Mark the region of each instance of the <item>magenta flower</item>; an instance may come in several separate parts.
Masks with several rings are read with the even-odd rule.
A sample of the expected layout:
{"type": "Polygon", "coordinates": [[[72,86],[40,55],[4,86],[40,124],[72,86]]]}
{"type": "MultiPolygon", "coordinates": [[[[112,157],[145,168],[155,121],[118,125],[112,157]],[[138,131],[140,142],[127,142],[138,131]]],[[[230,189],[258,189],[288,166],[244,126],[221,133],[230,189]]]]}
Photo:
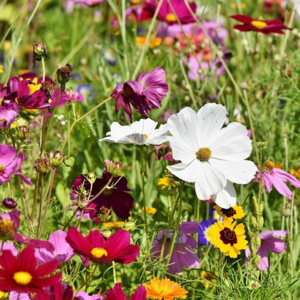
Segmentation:
{"type": "Polygon", "coordinates": [[[0,145],[0,183],[3,184],[6,182],[11,180],[10,176],[14,174],[15,175],[19,176],[25,183],[31,186],[32,186],[31,182],[30,181],[31,179],[26,178],[23,174],[18,171],[19,170],[24,158],[24,156],[23,152],[19,152],[18,156],[16,158],[16,151],[12,146],[6,145],[0,145]]]}
{"type": "MultiPolygon", "coordinates": [[[[127,298],[125,294],[122,289],[122,284],[120,283],[116,283],[118,284],[115,284],[114,288],[109,290],[106,294],[106,296],[105,300],[127,300],[127,298]]],[[[130,300],[146,300],[146,290],[144,286],[140,286],[137,290],[129,299],[130,300]]]]}
{"type": "Polygon", "coordinates": [[[61,230],[57,230],[51,234],[48,241],[54,246],[54,251],[51,252],[46,249],[42,248],[40,250],[36,250],[35,255],[38,261],[39,262],[43,263],[48,262],[54,259],[55,259],[59,262],[57,263],[62,263],[67,261],[71,259],[75,254],[72,248],[66,241],[66,239],[67,233],[61,230]]]}
{"type": "Polygon", "coordinates": [[[90,231],[88,236],[84,237],[75,227],[69,229],[67,235],[66,240],[71,246],[74,250],[75,253],[80,254],[84,258],[84,262],[92,261],[100,265],[107,264],[112,264],[112,260],[119,263],[128,264],[134,261],[138,255],[140,250],[138,246],[130,244],[130,234],[126,231],[120,229],[108,238],[104,237],[98,230],[94,230],[90,231]]]}
{"type": "MultiPolygon", "coordinates": [[[[199,226],[198,222],[183,222],[180,226],[179,231],[175,240],[175,244],[174,249],[171,256],[169,269],[168,270],[169,273],[173,274],[182,272],[184,266],[190,269],[199,267],[200,263],[199,259],[196,253],[198,252],[202,253],[202,251],[197,248],[197,242],[190,234],[199,232],[199,226]]],[[[150,252],[152,255],[151,260],[157,260],[156,257],[160,257],[160,255],[165,235],[167,230],[163,229],[154,239],[150,252]]],[[[172,240],[173,232],[174,231],[170,230],[168,236],[166,244],[163,255],[165,258],[167,255],[170,241],[172,240]]]]}
{"type": "Polygon", "coordinates": [[[13,255],[16,256],[18,255],[18,251],[15,247],[13,242],[8,242],[10,243],[5,242],[1,242],[4,244],[1,247],[3,252],[3,250],[10,250],[13,255]]]}
{"type": "MultiPolygon", "coordinates": [[[[113,210],[117,216],[123,219],[128,219],[130,215],[130,211],[132,208],[134,200],[132,196],[128,192],[132,191],[127,186],[127,181],[125,177],[114,177],[111,181],[110,185],[98,196],[92,201],[88,204],[85,213],[90,213],[90,216],[93,217],[100,211],[104,209],[107,210],[113,209],[113,210]]],[[[73,184],[71,191],[71,199],[74,200],[78,198],[78,194],[79,188],[83,186],[86,191],[89,191],[91,186],[89,182],[85,179],[87,175],[79,175],[73,184]]],[[[105,171],[102,178],[97,178],[92,187],[91,197],[96,196],[109,181],[111,177],[111,174],[105,171]]]]}
{"type": "MultiPolygon", "coordinates": [[[[290,183],[297,188],[299,188],[300,187],[300,183],[295,177],[288,173],[280,169],[276,168],[275,169],[275,164],[271,161],[267,160],[264,164],[263,166],[262,177],[262,188],[266,187],[269,193],[272,191],[272,185],[275,185],[274,186],[279,193],[291,200],[292,194],[291,190],[288,187],[284,182],[288,182],[290,183]]],[[[257,182],[259,182],[260,172],[258,171],[256,175],[255,180],[257,182]]]]}
{"type": "MultiPolygon", "coordinates": [[[[75,299],[76,300],[101,300],[104,298],[101,295],[97,294],[92,295],[88,295],[87,293],[83,291],[79,291],[78,293],[76,292],[74,292],[74,297],[77,293],[77,295],[75,299]]],[[[55,298],[54,300],[56,300],[55,298]]],[[[70,300],[72,300],[71,298],[70,300]]]]}
{"type": "MultiPolygon", "coordinates": [[[[181,24],[185,24],[192,23],[197,21],[193,16],[183,0],[169,0],[177,16],[181,23],[181,24]]],[[[177,23],[177,19],[172,10],[167,0],[163,0],[163,2],[157,16],[158,19],[170,25],[177,23]]],[[[151,19],[154,15],[159,2],[152,0],[148,0],[143,3],[143,9],[141,17],[141,20],[144,21],[151,19]]],[[[192,10],[195,15],[197,6],[194,2],[189,2],[190,9],[192,10]]]]}
{"type": "MultiPolygon", "coordinates": [[[[286,243],[282,240],[278,238],[273,237],[275,236],[282,237],[286,237],[288,231],[284,230],[278,230],[276,231],[265,231],[259,234],[258,236],[261,240],[261,246],[257,249],[257,254],[261,256],[261,260],[259,264],[257,265],[258,269],[266,271],[267,270],[269,266],[268,259],[268,251],[275,253],[281,254],[285,249],[286,251],[286,243]]],[[[249,245],[245,252],[247,258],[245,260],[249,262],[250,249],[249,245]]]]}
{"type": "MultiPolygon", "coordinates": [[[[83,95],[82,95],[76,91],[64,91],[60,96],[57,107],[65,106],[65,104],[69,101],[73,102],[78,101],[83,101],[84,99],[83,95]]],[[[53,100],[50,105],[50,108],[54,108],[57,99],[58,93],[59,95],[60,88],[55,88],[55,90],[52,96],[52,100],[53,100]]]]}
{"type": "Polygon", "coordinates": [[[7,103],[2,106],[0,106],[0,129],[4,127],[9,128],[10,126],[15,120],[19,112],[19,109],[16,103],[12,102],[8,102],[10,103],[7,103]]]}
{"type": "Polygon", "coordinates": [[[130,7],[126,9],[126,13],[125,14],[126,20],[130,20],[131,22],[135,22],[139,23],[141,18],[142,10],[142,8],[140,7],[130,7]]]}

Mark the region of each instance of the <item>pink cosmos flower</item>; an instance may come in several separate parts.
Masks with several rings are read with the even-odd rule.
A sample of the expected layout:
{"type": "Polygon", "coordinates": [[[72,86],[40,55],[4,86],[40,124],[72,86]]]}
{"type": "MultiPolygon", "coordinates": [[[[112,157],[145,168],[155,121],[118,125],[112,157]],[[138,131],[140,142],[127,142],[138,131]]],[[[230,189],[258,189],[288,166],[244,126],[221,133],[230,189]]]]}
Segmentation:
{"type": "MultiPolygon", "coordinates": [[[[186,24],[198,21],[193,17],[193,16],[183,0],[169,0],[178,18],[182,24],[186,24]]],[[[172,10],[167,0],[163,0],[163,2],[158,13],[157,18],[162,21],[170,25],[177,23],[177,19],[172,10]]],[[[144,21],[151,19],[154,15],[154,14],[159,3],[153,0],[148,0],[143,3],[143,9],[141,17],[141,20],[144,21]]],[[[197,7],[196,3],[190,2],[189,3],[190,8],[195,15],[197,7]]]]}
{"type": "MultiPolygon", "coordinates": [[[[5,250],[10,250],[13,255],[16,256],[18,255],[18,251],[15,247],[13,242],[8,242],[10,243],[5,242],[1,242],[4,244],[2,246],[1,244],[2,251],[5,250]]],[[[0,255],[1,257],[2,252],[0,255]]]]}
{"type": "Polygon", "coordinates": [[[130,7],[126,9],[125,17],[126,15],[126,20],[130,20],[131,22],[135,22],[139,23],[141,18],[142,10],[142,8],[140,7],[130,7]]]}
{"type": "Polygon", "coordinates": [[[46,249],[42,248],[39,250],[36,249],[35,256],[37,258],[38,262],[45,263],[43,262],[48,262],[54,259],[56,259],[57,260],[59,264],[67,261],[71,259],[75,254],[72,247],[66,242],[66,239],[67,233],[61,230],[57,230],[51,234],[48,241],[54,246],[54,251],[51,252],[46,249]]]}
{"type": "MultiPolygon", "coordinates": [[[[171,256],[169,269],[168,270],[169,273],[173,274],[182,272],[184,266],[190,269],[199,267],[200,263],[199,259],[194,249],[201,253],[203,252],[197,248],[197,242],[190,234],[199,232],[199,226],[198,222],[183,222],[180,226],[179,231],[175,240],[175,244],[174,249],[171,256]]],[[[152,255],[151,259],[156,261],[156,257],[160,257],[160,255],[165,235],[167,230],[163,229],[154,239],[150,252],[152,255]]],[[[163,256],[166,257],[169,248],[169,244],[172,239],[173,233],[170,229],[168,236],[166,244],[164,251],[163,256]]]]}
{"type": "MultiPolygon", "coordinates": [[[[127,300],[127,298],[125,294],[122,289],[122,284],[120,283],[116,283],[113,289],[111,289],[107,292],[105,300],[127,300]]],[[[137,290],[129,299],[130,300],[146,300],[146,290],[144,286],[140,286],[137,290]]]]}
{"type": "MultiPolygon", "coordinates": [[[[275,185],[274,186],[279,193],[291,200],[292,194],[291,190],[288,187],[284,182],[288,182],[290,183],[297,188],[299,188],[300,187],[300,183],[295,177],[288,173],[280,169],[276,168],[275,169],[275,164],[271,161],[267,160],[264,164],[263,166],[262,177],[262,188],[266,187],[269,193],[272,191],[272,185],[275,185]]],[[[258,171],[256,175],[255,180],[257,182],[259,182],[260,172],[258,171]]]]}
{"type": "Polygon", "coordinates": [[[31,186],[32,186],[31,181],[30,183],[31,178],[26,178],[23,174],[18,171],[19,170],[24,158],[24,156],[23,152],[19,152],[18,156],[16,158],[16,151],[12,146],[6,145],[0,145],[0,183],[3,184],[11,180],[10,176],[14,174],[15,175],[19,176],[25,183],[31,186]]]}
{"type": "MultiPolygon", "coordinates": [[[[65,106],[65,104],[69,101],[75,102],[76,101],[83,101],[84,99],[83,95],[82,95],[76,91],[64,91],[60,96],[57,107],[65,106]]],[[[57,99],[58,93],[59,95],[60,88],[55,88],[55,90],[52,96],[52,100],[53,100],[50,105],[50,108],[54,108],[57,99]]]]}
{"type": "MultiPolygon", "coordinates": [[[[261,246],[258,248],[257,253],[261,256],[261,260],[259,264],[256,266],[261,270],[267,271],[265,270],[267,270],[269,266],[268,261],[268,251],[275,253],[281,254],[285,249],[286,251],[286,243],[282,240],[278,238],[273,237],[275,236],[282,237],[286,237],[288,231],[284,230],[278,230],[276,231],[265,231],[259,234],[258,236],[261,240],[261,246]]],[[[250,261],[248,257],[249,257],[250,253],[251,253],[249,245],[247,249],[245,250],[246,258],[247,256],[246,261],[250,261]]]]}
{"type": "Polygon", "coordinates": [[[15,120],[19,112],[19,109],[17,104],[13,102],[9,102],[2,106],[0,106],[0,129],[4,127],[9,128],[10,126],[15,120]]]}

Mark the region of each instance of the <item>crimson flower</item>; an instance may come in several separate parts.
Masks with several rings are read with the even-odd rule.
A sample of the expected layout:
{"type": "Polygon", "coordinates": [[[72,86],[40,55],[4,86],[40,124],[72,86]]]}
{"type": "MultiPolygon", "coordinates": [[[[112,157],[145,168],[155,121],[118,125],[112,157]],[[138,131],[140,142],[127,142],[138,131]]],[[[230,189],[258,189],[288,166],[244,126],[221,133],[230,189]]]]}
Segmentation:
{"type": "MultiPolygon", "coordinates": [[[[114,288],[109,290],[106,294],[106,296],[105,300],[127,300],[126,296],[121,287],[122,287],[122,284],[120,283],[116,283],[118,284],[115,284],[114,288]]],[[[140,286],[134,294],[128,299],[131,300],[146,300],[146,290],[144,286],[140,286]]]]}
{"type": "Polygon", "coordinates": [[[56,260],[51,260],[53,261],[38,266],[37,261],[34,255],[34,249],[30,248],[24,248],[16,258],[10,250],[4,250],[0,258],[0,290],[7,292],[13,291],[21,293],[26,293],[30,292],[37,293],[43,291],[44,288],[58,283],[61,278],[61,273],[52,276],[48,276],[57,269],[58,263],[56,260]]]}
{"type": "Polygon", "coordinates": [[[121,229],[116,232],[107,239],[97,230],[90,231],[89,235],[85,237],[74,227],[69,229],[67,235],[66,240],[71,246],[74,250],[75,253],[80,254],[84,259],[86,263],[89,259],[90,260],[100,265],[107,264],[112,264],[112,261],[125,264],[128,264],[134,261],[138,255],[140,250],[138,246],[130,244],[130,234],[126,231],[121,229]]]}
{"type": "Polygon", "coordinates": [[[234,15],[229,17],[243,23],[242,25],[234,25],[234,28],[242,32],[253,31],[259,32],[263,34],[277,33],[278,34],[283,34],[285,33],[281,30],[287,29],[291,29],[283,24],[281,20],[277,19],[271,20],[265,20],[253,19],[252,17],[245,15],[241,15],[237,14],[239,15],[234,15]]]}

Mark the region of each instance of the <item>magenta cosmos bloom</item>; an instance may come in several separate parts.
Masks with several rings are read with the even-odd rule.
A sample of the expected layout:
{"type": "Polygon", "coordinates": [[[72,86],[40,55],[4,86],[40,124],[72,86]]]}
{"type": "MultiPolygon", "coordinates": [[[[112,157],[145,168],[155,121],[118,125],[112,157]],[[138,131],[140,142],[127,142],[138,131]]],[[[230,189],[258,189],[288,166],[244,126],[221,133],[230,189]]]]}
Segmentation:
{"type": "Polygon", "coordinates": [[[4,103],[3,106],[0,106],[0,129],[4,127],[8,129],[15,120],[19,112],[19,109],[16,103],[12,102],[8,102],[10,103],[4,103]]]}
{"type": "Polygon", "coordinates": [[[25,293],[30,292],[36,293],[42,291],[46,287],[50,286],[57,283],[61,278],[61,273],[52,276],[48,276],[52,273],[57,269],[57,261],[55,260],[45,264],[37,266],[37,261],[34,255],[34,249],[30,248],[24,248],[16,258],[11,251],[5,249],[0,257],[0,264],[2,268],[0,270],[0,290],[7,292],[13,291],[21,293],[25,293]]]}
{"type": "Polygon", "coordinates": [[[130,234],[126,231],[121,229],[112,235],[107,239],[97,230],[90,231],[89,235],[85,237],[74,227],[69,229],[67,235],[66,240],[71,246],[74,250],[74,252],[80,255],[85,258],[85,263],[89,260],[94,262],[100,265],[107,264],[112,264],[112,261],[125,264],[128,264],[134,261],[138,255],[140,250],[138,246],[130,244],[130,234]]]}
{"type": "MultiPolygon", "coordinates": [[[[280,169],[276,168],[275,169],[275,164],[271,161],[267,160],[264,164],[263,166],[262,177],[262,188],[266,187],[269,193],[272,191],[272,185],[275,185],[274,186],[279,193],[291,200],[292,194],[291,190],[288,187],[284,182],[288,182],[290,183],[297,188],[299,188],[300,187],[300,183],[295,177],[288,173],[280,169]]],[[[255,179],[256,182],[259,182],[260,172],[257,172],[255,179]]]]}
{"type": "MultiPolygon", "coordinates": [[[[185,24],[192,23],[198,21],[193,16],[190,11],[191,10],[195,15],[197,6],[194,2],[189,2],[190,10],[188,8],[183,0],[169,0],[181,24],[185,24]]],[[[169,4],[167,0],[163,0],[163,2],[158,13],[157,18],[162,21],[170,25],[177,23],[177,19],[173,12],[173,11],[169,4]]],[[[152,0],[148,0],[143,3],[143,9],[141,19],[143,21],[151,19],[154,15],[158,5],[158,2],[152,0]]]]}
{"type": "Polygon", "coordinates": [[[156,109],[161,107],[161,101],[166,95],[168,91],[168,85],[166,81],[165,82],[166,72],[161,68],[159,67],[145,75],[145,70],[140,74],[135,81],[127,81],[127,82],[118,84],[110,97],[117,99],[116,110],[117,113],[122,105],[125,112],[131,123],[132,121],[132,110],[130,105],[132,105],[143,117],[147,118],[151,110],[151,108],[156,109]]]}
{"type": "MultiPolygon", "coordinates": [[[[98,196],[94,200],[87,204],[86,208],[85,213],[90,213],[90,217],[93,218],[100,211],[104,209],[108,210],[112,209],[118,217],[124,219],[128,219],[130,215],[130,211],[132,208],[134,200],[132,196],[128,192],[133,191],[127,187],[127,181],[125,177],[114,177],[108,187],[98,196]]],[[[79,175],[73,184],[71,191],[71,199],[75,201],[78,197],[78,192],[80,187],[84,187],[85,191],[89,191],[91,187],[90,183],[86,179],[87,175],[79,175]]],[[[97,178],[92,187],[91,199],[98,194],[109,181],[111,177],[111,174],[107,172],[104,172],[102,178],[97,178]]]]}
{"type": "MultiPolygon", "coordinates": [[[[199,226],[198,222],[184,222],[180,225],[179,232],[175,240],[175,244],[174,249],[171,256],[168,272],[172,274],[181,273],[184,267],[191,269],[199,267],[200,263],[197,253],[198,250],[201,254],[203,252],[197,248],[197,242],[190,234],[199,232],[199,226]]],[[[152,255],[151,260],[157,260],[156,257],[160,257],[160,255],[165,235],[167,230],[163,229],[154,239],[150,252],[152,255]]],[[[163,255],[165,258],[167,255],[170,241],[172,240],[173,232],[174,231],[170,230],[168,235],[166,244],[163,255]]]]}
{"type": "MultiPolygon", "coordinates": [[[[122,289],[122,284],[120,283],[116,283],[113,289],[111,289],[107,292],[105,300],[127,300],[127,298],[125,294],[122,289]]],[[[146,290],[144,286],[140,286],[137,290],[129,299],[130,300],[146,300],[146,290]]]]}
{"type": "MultiPolygon", "coordinates": [[[[83,101],[84,99],[83,95],[82,95],[76,91],[63,91],[65,92],[61,93],[60,98],[59,98],[57,107],[60,107],[65,105],[68,101],[72,102],[79,101],[83,101]]],[[[60,88],[55,88],[55,90],[52,96],[52,100],[53,100],[50,105],[50,108],[54,108],[57,99],[58,93],[59,95],[60,88]]]]}
{"type": "Polygon", "coordinates": [[[53,245],[54,249],[55,250],[51,252],[46,249],[41,248],[40,250],[36,250],[35,255],[38,261],[39,262],[43,263],[51,261],[55,259],[59,262],[57,263],[62,263],[67,261],[71,259],[74,255],[75,254],[72,247],[66,242],[66,239],[67,233],[61,230],[57,230],[51,234],[48,241],[53,245]]]}
{"type": "MultiPolygon", "coordinates": [[[[265,270],[267,270],[269,266],[268,259],[268,251],[275,253],[281,254],[285,249],[286,251],[286,243],[282,240],[278,238],[273,237],[275,236],[282,237],[286,237],[288,231],[284,230],[278,230],[276,231],[265,231],[259,234],[258,236],[261,240],[261,246],[258,248],[257,253],[261,256],[261,260],[259,264],[256,266],[261,270],[267,271],[265,270]]],[[[250,252],[251,254],[249,245],[245,252],[247,258],[246,261],[249,261],[248,256],[249,258],[250,252]]]]}
{"type": "Polygon", "coordinates": [[[12,146],[6,145],[0,145],[0,183],[3,184],[6,182],[11,180],[10,176],[14,174],[15,175],[19,176],[25,183],[31,186],[32,186],[31,181],[30,183],[31,178],[26,178],[23,174],[18,171],[23,161],[24,157],[24,156],[23,152],[19,152],[18,156],[16,158],[16,151],[12,146]]]}
{"type": "Polygon", "coordinates": [[[253,31],[259,32],[263,34],[277,33],[278,34],[283,34],[285,33],[281,30],[291,29],[283,24],[281,20],[277,19],[271,20],[265,20],[253,19],[252,17],[245,15],[241,15],[237,14],[239,15],[234,15],[229,17],[243,23],[242,25],[234,25],[234,28],[242,32],[253,31]]]}

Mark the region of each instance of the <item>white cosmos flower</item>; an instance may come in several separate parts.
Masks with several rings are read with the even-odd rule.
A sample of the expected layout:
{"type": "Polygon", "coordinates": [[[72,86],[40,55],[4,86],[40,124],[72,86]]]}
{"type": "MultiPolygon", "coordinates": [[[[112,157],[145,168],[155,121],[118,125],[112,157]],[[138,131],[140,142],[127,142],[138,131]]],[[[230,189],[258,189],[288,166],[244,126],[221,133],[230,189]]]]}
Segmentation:
{"type": "Polygon", "coordinates": [[[175,176],[187,182],[195,182],[195,187],[198,198],[202,200],[208,199],[213,196],[218,206],[227,209],[235,205],[236,201],[236,195],[235,190],[231,182],[242,184],[248,183],[253,179],[257,169],[253,162],[245,160],[251,154],[252,148],[251,141],[247,135],[247,129],[242,125],[238,123],[231,123],[226,127],[222,129],[227,113],[225,106],[214,104],[206,104],[197,113],[189,107],[184,108],[177,114],[172,115],[167,122],[169,131],[174,136],[168,137],[171,145],[173,158],[182,162],[168,167],[168,168],[175,176]]]}
{"type": "Polygon", "coordinates": [[[113,122],[111,126],[111,131],[107,133],[107,137],[100,140],[102,142],[106,141],[111,142],[125,144],[150,145],[159,145],[167,141],[167,137],[169,133],[167,124],[161,125],[159,129],[155,129],[158,123],[150,119],[142,119],[139,121],[137,121],[128,126],[121,126],[118,122],[113,122]]]}

